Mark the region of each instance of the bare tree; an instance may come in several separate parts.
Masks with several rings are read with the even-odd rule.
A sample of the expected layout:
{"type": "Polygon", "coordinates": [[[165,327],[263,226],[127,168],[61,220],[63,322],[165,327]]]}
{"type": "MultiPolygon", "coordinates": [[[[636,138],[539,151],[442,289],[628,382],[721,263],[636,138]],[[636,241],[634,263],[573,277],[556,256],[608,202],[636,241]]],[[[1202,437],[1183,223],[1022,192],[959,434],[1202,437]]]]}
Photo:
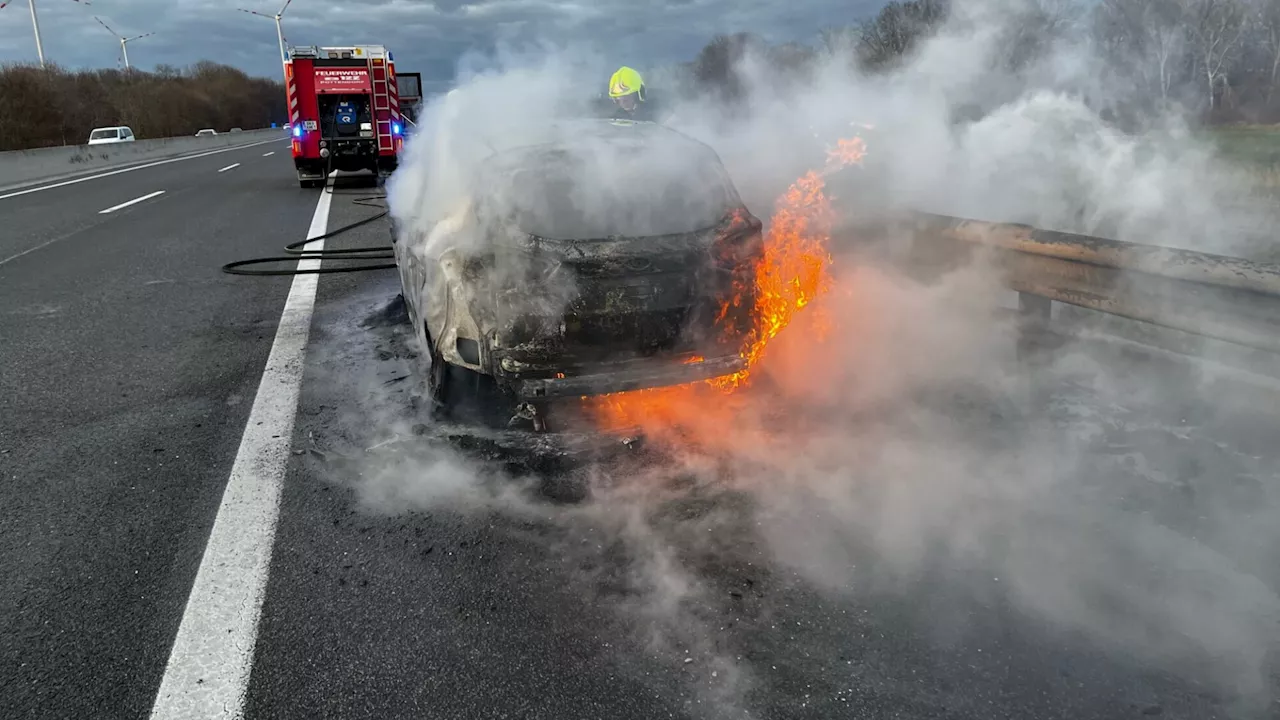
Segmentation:
{"type": "Polygon", "coordinates": [[[747,86],[739,72],[739,64],[749,52],[766,50],[766,43],[758,36],[747,33],[739,33],[731,35],[718,35],[702,49],[694,63],[694,74],[697,85],[705,90],[718,93],[726,102],[736,102],[745,99],[747,92],[747,86]]]}
{"type": "Polygon", "coordinates": [[[1132,62],[1138,75],[1163,105],[1167,104],[1187,49],[1184,0],[1103,0],[1095,14],[1095,35],[1113,61],[1132,62]]]}
{"type": "Polygon", "coordinates": [[[1244,4],[1238,0],[1184,0],[1187,10],[1188,28],[1195,50],[1197,63],[1207,88],[1208,109],[1212,110],[1217,107],[1216,92],[1219,86],[1225,86],[1233,63],[1240,54],[1240,42],[1246,29],[1244,4]]]}
{"type": "Polygon", "coordinates": [[[1080,25],[1084,10],[1077,0],[1018,0],[1013,6],[1001,42],[1005,51],[1001,59],[1009,70],[1018,70],[1049,54],[1053,46],[1060,41],[1074,36],[1080,25]]]}
{"type": "Polygon", "coordinates": [[[1185,11],[1177,0],[1152,0],[1146,14],[1151,26],[1149,30],[1151,53],[1157,69],[1157,86],[1162,104],[1168,103],[1177,67],[1187,48],[1185,30],[1183,22],[1185,11]]]}
{"type": "Polygon", "coordinates": [[[1257,5],[1254,20],[1259,31],[1259,35],[1266,50],[1270,64],[1266,97],[1266,104],[1271,105],[1277,81],[1277,75],[1280,70],[1280,0],[1259,0],[1257,5]]]}
{"type": "Polygon", "coordinates": [[[847,27],[830,27],[822,29],[819,33],[819,46],[822,52],[831,57],[846,56],[853,57],[859,42],[859,34],[856,27],[847,27]]]}
{"type": "Polygon", "coordinates": [[[913,52],[921,40],[934,34],[946,20],[950,11],[950,0],[894,0],[886,5],[875,17],[859,26],[858,54],[864,66],[872,68],[888,66],[896,63],[913,52]]]}

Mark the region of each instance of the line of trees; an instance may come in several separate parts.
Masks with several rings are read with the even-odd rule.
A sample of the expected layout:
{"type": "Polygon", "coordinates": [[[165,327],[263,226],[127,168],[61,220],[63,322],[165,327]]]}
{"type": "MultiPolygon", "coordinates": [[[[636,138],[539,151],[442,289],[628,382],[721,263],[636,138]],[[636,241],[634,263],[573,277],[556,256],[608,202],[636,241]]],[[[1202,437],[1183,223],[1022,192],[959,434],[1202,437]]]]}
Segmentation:
{"type": "Polygon", "coordinates": [[[815,44],[771,46],[753,33],[716,36],[693,61],[669,70],[669,77],[678,77],[688,92],[711,93],[731,102],[747,95],[746,77],[737,63],[749,54],[764,58],[774,72],[762,81],[783,87],[815,65],[841,55],[866,73],[883,73],[899,68],[917,52],[923,41],[939,32],[949,21],[998,23],[1001,28],[992,70],[1016,75],[1061,52],[1087,53],[1113,88],[1124,88],[1121,111],[1139,115],[1159,110],[1176,110],[1207,123],[1243,122],[1272,123],[1280,121],[1280,0],[1007,0],[1000,12],[979,20],[957,17],[965,3],[948,0],[896,0],[887,4],[877,15],[855,26],[826,29],[815,44]]]}
{"type": "Polygon", "coordinates": [[[1175,104],[1206,112],[1210,120],[1272,122],[1280,118],[1276,89],[1280,67],[1280,0],[1103,0],[1091,17],[1090,31],[1105,59],[1134,79],[1147,102],[1163,105],[1175,104]]]}
{"type": "Polygon", "coordinates": [[[84,144],[94,127],[128,125],[139,139],[190,135],[205,127],[225,131],[234,126],[246,129],[265,127],[285,119],[285,91],[280,81],[251,77],[236,68],[203,60],[185,69],[161,65],[153,72],[109,70],[68,71],[54,66],[45,69],[29,65],[0,66],[0,151],[84,144]]]}

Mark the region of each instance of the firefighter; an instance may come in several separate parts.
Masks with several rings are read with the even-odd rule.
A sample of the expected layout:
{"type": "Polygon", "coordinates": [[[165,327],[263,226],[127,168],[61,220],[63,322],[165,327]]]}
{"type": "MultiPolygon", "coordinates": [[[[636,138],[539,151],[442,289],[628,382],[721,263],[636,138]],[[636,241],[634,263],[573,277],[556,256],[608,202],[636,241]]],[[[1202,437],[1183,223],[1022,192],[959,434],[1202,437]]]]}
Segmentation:
{"type": "Polygon", "coordinates": [[[643,79],[639,72],[624,65],[614,73],[609,81],[608,94],[615,106],[611,118],[618,119],[658,121],[656,109],[648,100],[647,91],[643,79]]]}

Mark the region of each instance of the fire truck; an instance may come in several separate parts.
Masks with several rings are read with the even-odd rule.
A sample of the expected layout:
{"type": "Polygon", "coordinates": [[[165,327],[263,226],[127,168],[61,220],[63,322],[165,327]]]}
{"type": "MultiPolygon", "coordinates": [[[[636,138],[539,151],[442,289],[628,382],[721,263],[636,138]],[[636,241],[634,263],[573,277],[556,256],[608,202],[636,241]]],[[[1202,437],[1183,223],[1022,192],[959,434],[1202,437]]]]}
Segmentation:
{"type": "Polygon", "coordinates": [[[354,45],[338,47],[294,47],[289,49],[286,75],[293,157],[301,187],[322,187],[331,171],[371,171],[384,178],[395,170],[404,139],[404,128],[392,54],[382,45],[354,45]]]}

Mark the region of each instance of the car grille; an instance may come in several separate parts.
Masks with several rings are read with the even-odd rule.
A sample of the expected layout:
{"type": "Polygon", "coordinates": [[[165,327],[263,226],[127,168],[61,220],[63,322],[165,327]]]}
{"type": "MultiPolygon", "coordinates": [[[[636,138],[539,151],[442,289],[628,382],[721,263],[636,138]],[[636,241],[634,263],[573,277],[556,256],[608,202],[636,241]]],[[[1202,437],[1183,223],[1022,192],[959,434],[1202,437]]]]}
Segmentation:
{"type": "Polygon", "coordinates": [[[575,350],[608,354],[619,351],[640,352],[650,352],[674,348],[680,344],[689,312],[687,307],[672,310],[630,313],[571,315],[565,317],[564,344],[575,350]]]}

